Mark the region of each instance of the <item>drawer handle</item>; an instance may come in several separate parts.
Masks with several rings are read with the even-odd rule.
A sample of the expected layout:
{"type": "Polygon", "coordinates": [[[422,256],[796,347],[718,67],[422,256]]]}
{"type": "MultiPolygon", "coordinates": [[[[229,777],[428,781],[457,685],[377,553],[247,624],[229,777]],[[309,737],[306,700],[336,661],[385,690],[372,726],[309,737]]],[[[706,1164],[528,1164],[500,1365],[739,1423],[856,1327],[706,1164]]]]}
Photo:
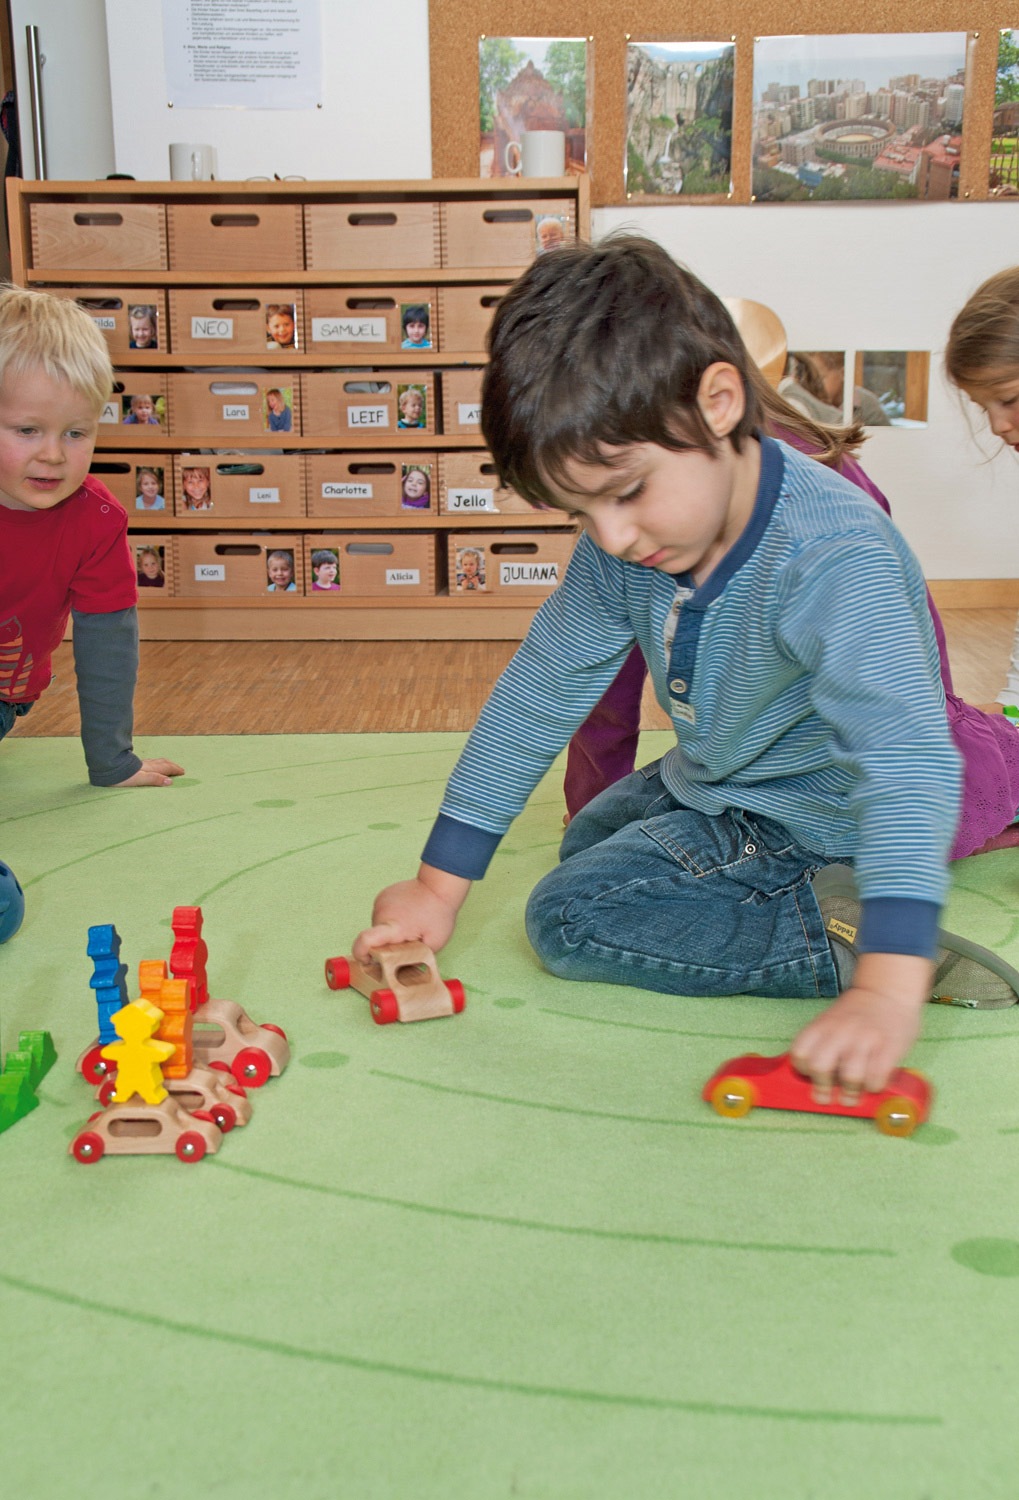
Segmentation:
{"type": "Polygon", "coordinates": [[[225,213],[215,213],[210,216],[210,221],[214,227],[236,228],[245,228],[256,227],[261,223],[258,214],[248,213],[237,213],[233,214],[225,213]]]}
{"type": "Polygon", "coordinates": [[[485,294],[480,299],[480,305],[484,308],[489,309],[498,305],[502,299],[502,295],[490,294],[485,294]]]}
{"type": "Polygon", "coordinates": [[[538,545],[534,543],[490,543],[490,550],[494,553],[508,555],[532,555],[538,552],[538,545]]]}
{"type": "Polygon", "coordinates": [[[258,311],[261,305],[257,299],[240,299],[214,298],[212,304],[214,310],[231,312],[252,311],[258,311]]]}
{"type": "Polygon", "coordinates": [[[127,474],[131,472],[132,465],[128,463],[112,461],[93,461],[89,471],[94,474],[127,474]]]}
{"type": "Polygon", "coordinates": [[[123,215],[115,212],[79,211],[74,214],[74,224],[92,227],[117,227],[123,224],[123,215]]]}
{"type": "Polygon", "coordinates": [[[79,297],[75,299],[78,305],[90,312],[115,311],[123,308],[123,302],[120,298],[106,297],[79,297]]]}
{"type": "Polygon", "coordinates": [[[241,395],[256,396],[259,389],[255,383],[219,381],[212,381],[209,387],[210,392],[216,396],[231,395],[241,395]]]}
{"type": "Polygon", "coordinates": [[[384,542],[374,543],[348,543],[345,549],[349,555],[390,555],[393,551],[393,544],[384,542]]]}
{"type": "Polygon", "coordinates": [[[385,475],[395,474],[395,463],[349,463],[348,468],[349,473],[354,474],[385,475]]]}
{"type": "Polygon", "coordinates": [[[347,308],[356,311],[392,310],[397,306],[393,298],[368,298],[350,297],[345,300],[347,308]]]}
{"type": "Polygon", "coordinates": [[[346,393],[359,394],[389,394],[392,390],[391,383],[384,381],[367,381],[366,380],[345,382],[343,389],[346,393]]]}
{"type": "Polygon", "coordinates": [[[264,465],[256,463],[238,463],[234,464],[220,464],[216,466],[216,473],[225,476],[247,476],[260,475],[265,472],[264,465]]]}
{"type": "Polygon", "coordinates": [[[534,216],[532,210],[521,207],[519,208],[491,208],[484,211],[482,216],[485,223],[509,223],[530,222],[534,216]]]}
{"type": "Polygon", "coordinates": [[[483,463],[479,466],[480,472],[488,476],[497,476],[497,470],[495,464],[490,462],[488,463],[483,463]]]}
{"type": "Polygon", "coordinates": [[[214,550],[217,556],[260,556],[263,550],[261,546],[254,544],[241,544],[237,543],[231,544],[220,543],[214,546],[214,550]]]}
{"type": "Polygon", "coordinates": [[[391,226],[397,224],[397,215],[392,212],[353,212],[348,215],[348,223],[353,227],[372,227],[391,226]]]}

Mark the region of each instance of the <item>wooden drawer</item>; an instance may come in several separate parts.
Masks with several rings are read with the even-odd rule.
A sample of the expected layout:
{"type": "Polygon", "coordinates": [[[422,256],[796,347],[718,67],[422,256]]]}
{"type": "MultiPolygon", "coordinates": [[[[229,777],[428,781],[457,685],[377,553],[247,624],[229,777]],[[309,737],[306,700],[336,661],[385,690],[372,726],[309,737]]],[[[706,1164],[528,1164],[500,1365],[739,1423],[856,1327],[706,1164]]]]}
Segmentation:
{"type": "Polygon", "coordinates": [[[436,491],[440,469],[436,453],[389,452],[385,453],[355,452],[307,455],[305,460],[307,512],[312,517],[359,517],[436,514],[436,491]]]}
{"type": "Polygon", "coordinates": [[[174,510],[177,515],[203,515],[213,517],[247,517],[254,526],[281,516],[296,517],[305,515],[302,460],[299,454],[275,455],[178,454],[174,464],[174,510]]]}
{"type": "Polygon", "coordinates": [[[477,353],[485,350],[488,331],[497,304],[506,290],[505,286],[475,285],[459,287],[442,287],[438,289],[439,316],[438,321],[440,347],[445,352],[477,353]]]}
{"type": "Polygon", "coordinates": [[[163,511],[168,515],[173,514],[173,456],[165,452],[119,453],[99,454],[93,460],[90,470],[126,509],[132,519],[144,512],[163,511]]]}
{"type": "Polygon", "coordinates": [[[360,533],[305,535],[305,566],[306,592],[321,598],[434,596],[437,591],[437,538],[435,533],[364,532],[360,533]],[[339,558],[338,591],[314,589],[313,554],[330,550],[339,558]]]}
{"type": "Polygon", "coordinates": [[[260,363],[270,356],[285,362],[297,351],[303,351],[303,295],[297,288],[243,288],[230,289],[170,289],[169,308],[173,352],[180,353],[223,354],[226,363],[238,355],[254,356],[260,363]]]}
{"type": "Polygon", "coordinates": [[[173,539],[175,556],[175,576],[178,595],[182,597],[215,598],[265,597],[283,602],[300,596],[304,591],[303,538],[296,535],[279,535],[205,532],[178,535],[173,539]],[[279,551],[290,558],[289,578],[295,587],[285,590],[269,587],[268,567],[277,561],[270,556],[279,551]]]}
{"type": "Polygon", "coordinates": [[[177,559],[171,536],[129,531],[128,542],[135,562],[140,603],[144,605],[145,601],[174,596],[176,592],[176,579],[177,559]]]}
{"type": "Polygon", "coordinates": [[[339,354],[346,350],[388,353],[400,351],[404,341],[404,321],[408,310],[424,309],[423,317],[415,320],[426,325],[426,342],[414,344],[412,348],[426,350],[440,348],[437,330],[438,301],[435,287],[338,287],[332,288],[311,288],[306,292],[307,348],[309,352],[339,354]]]}
{"type": "Polygon", "coordinates": [[[524,266],[540,251],[576,239],[576,204],[570,199],[544,199],[500,201],[480,199],[443,203],[442,208],[443,240],[443,265],[453,267],[524,266]]]}
{"type": "Polygon", "coordinates": [[[100,415],[98,433],[101,438],[121,437],[125,444],[132,446],[145,440],[144,446],[165,442],[170,430],[170,419],[167,375],[154,371],[115,371],[113,394],[100,415]]]}
{"type": "Polygon", "coordinates": [[[484,369],[477,368],[447,370],[442,371],[442,396],[443,430],[445,434],[478,436],[481,431],[481,392],[484,369]]]}
{"type": "Polygon", "coordinates": [[[164,353],[170,349],[166,316],[166,294],[164,290],[153,288],[100,288],[88,286],[46,288],[52,296],[77,301],[91,317],[105,337],[111,358],[116,362],[128,359],[135,349],[157,350],[164,353]]]}
{"type": "Polygon", "coordinates": [[[576,540],[572,533],[534,531],[510,533],[449,533],[447,540],[450,595],[501,594],[510,597],[545,596],[553,590],[561,578],[576,540]]]}
{"type": "Polygon", "coordinates": [[[377,270],[439,267],[441,263],[439,204],[432,202],[411,202],[344,204],[307,204],[304,211],[306,265],[311,269],[344,269],[377,270]]]}
{"type": "Polygon", "coordinates": [[[173,411],[173,432],[183,437],[208,436],[236,441],[243,436],[278,437],[284,447],[287,434],[299,434],[301,430],[300,403],[300,376],[294,371],[267,371],[256,374],[205,371],[172,374],[168,377],[173,411]],[[270,425],[282,416],[282,425],[270,425]]]}
{"type": "Polygon", "coordinates": [[[105,202],[99,203],[31,203],[30,209],[32,264],[34,268],[72,268],[84,270],[159,270],[167,268],[167,236],[164,204],[105,202]]]}
{"type": "Polygon", "coordinates": [[[440,514],[534,513],[532,507],[512,488],[501,485],[491,455],[484,451],[442,453],[439,458],[439,510],[440,514]]]}
{"type": "Polygon", "coordinates": [[[290,270],[303,268],[303,242],[300,204],[234,204],[216,203],[186,204],[170,203],[167,208],[169,263],[171,269],[213,271],[290,270]]]}
{"type": "Polygon", "coordinates": [[[302,383],[305,432],[312,438],[342,438],[349,441],[355,435],[370,441],[373,436],[403,433],[435,434],[435,373],[421,369],[381,370],[364,369],[341,372],[305,372],[302,383]],[[420,398],[415,404],[412,392],[420,398]]]}

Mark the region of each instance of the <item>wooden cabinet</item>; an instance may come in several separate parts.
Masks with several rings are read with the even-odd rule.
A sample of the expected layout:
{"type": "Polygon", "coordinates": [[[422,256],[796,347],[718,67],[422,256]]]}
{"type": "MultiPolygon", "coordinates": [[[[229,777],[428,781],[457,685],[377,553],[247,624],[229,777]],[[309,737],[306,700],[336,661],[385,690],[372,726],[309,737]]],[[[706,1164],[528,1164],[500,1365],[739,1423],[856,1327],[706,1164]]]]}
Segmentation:
{"type": "Polygon", "coordinates": [[[473,180],[254,184],[8,181],[13,280],[80,301],[108,338],[118,386],[102,417],[94,469],[129,510],[132,548],[160,559],[163,579],[140,590],[144,638],[518,639],[569,557],[573,527],[565,517],[539,515],[499,484],[480,433],[479,408],[488,322],[501,296],[537,252],[590,231],[589,184],[585,177],[535,182],[473,180]],[[272,554],[292,558],[291,586],[268,588],[272,554]],[[484,556],[485,588],[465,585],[473,553],[484,556]],[[336,555],[338,588],[326,552],[336,555]]]}

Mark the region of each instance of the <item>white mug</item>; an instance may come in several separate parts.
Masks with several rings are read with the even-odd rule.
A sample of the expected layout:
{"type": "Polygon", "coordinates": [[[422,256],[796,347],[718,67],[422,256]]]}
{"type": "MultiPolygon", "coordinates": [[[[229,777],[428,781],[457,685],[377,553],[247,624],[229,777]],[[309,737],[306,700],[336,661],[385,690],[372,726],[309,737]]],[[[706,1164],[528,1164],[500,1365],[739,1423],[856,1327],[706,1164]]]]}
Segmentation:
{"type": "Polygon", "coordinates": [[[556,130],[521,131],[521,142],[510,141],[506,146],[504,156],[506,169],[509,174],[543,178],[562,177],[565,173],[565,132],[556,130]],[[511,165],[510,151],[518,152],[517,165],[511,165]]]}
{"type": "Polygon", "coordinates": [[[190,143],[170,143],[169,148],[170,172],[170,180],[210,180],[214,178],[217,168],[215,148],[211,145],[190,143]]]}

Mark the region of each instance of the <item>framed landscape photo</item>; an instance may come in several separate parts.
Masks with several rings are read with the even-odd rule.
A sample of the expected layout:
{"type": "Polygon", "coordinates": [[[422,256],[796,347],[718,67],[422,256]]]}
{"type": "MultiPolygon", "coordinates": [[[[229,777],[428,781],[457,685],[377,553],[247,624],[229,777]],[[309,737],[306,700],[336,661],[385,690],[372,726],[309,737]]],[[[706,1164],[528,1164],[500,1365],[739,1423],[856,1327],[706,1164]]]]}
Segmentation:
{"type": "Polygon", "coordinates": [[[732,42],[631,42],[627,45],[625,186],[628,195],[642,194],[673,197],[683,195],[728,195],[731,189],[731,155],[734,63],[735,48],[732,42]]]}
{"type": "Polygon", "coordinates": [[[565,169],[568,175],[587,170],[588,91],[587,39],[574,37],[481,37],[479,42],[480,177],[487,178],[516,175],[522,133],[526,131],[562,131],[565,137],[565,169]]]}

